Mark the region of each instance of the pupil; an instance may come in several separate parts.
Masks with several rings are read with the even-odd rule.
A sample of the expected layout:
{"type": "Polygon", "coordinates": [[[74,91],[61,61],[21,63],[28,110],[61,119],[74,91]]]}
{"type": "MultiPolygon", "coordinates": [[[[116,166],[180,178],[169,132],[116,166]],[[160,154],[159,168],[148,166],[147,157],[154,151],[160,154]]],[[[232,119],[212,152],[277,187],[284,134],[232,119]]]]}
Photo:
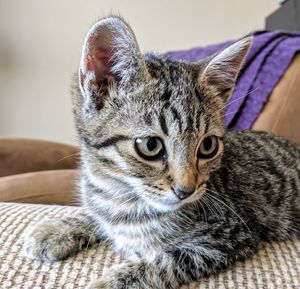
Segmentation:
{"type": "Polygon", "coordinates": [[[157,146],[157,140],[153,138],[150,138],[147,143],[147,149],[150,151],[156,150],[155,149],[157,146]]]}
{"type": "Polygon", "coordinates": [[[212,142],[211,138],[205,138],[203,144],[204,149],[207,151],[209,151],[210,150],[212,146],[212,142]]]}

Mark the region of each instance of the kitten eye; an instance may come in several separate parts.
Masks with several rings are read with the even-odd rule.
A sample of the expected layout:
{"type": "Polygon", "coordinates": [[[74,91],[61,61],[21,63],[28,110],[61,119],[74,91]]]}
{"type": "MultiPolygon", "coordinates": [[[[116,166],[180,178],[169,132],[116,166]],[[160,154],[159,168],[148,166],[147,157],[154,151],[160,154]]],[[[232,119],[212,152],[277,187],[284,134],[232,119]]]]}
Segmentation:
{"type": "Polygon", "coordinates": [[[164,153],[164,147],[161,139],[157,137],[147,137],[143,138],[137,138],[135,141],[135,148],[140,157],[141,157],[147,160],[153,160],[157,159],[163,155],[164,153]]]}
{"type": "Polygon", "coordinates": [[[198,158],[206,159],[211,158],[217,153],[219,145],[218,142],[218,138],[215,136],[208,136],[203,139],[200,145],[198,152],[198,158]]]}

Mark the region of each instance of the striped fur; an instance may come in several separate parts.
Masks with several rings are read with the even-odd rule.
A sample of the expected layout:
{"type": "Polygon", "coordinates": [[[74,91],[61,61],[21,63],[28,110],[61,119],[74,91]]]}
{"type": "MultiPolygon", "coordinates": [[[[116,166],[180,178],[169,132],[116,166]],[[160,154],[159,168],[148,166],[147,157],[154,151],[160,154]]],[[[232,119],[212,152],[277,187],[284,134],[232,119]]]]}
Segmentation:
{"type": "MultiPolygon", "coordinates": [[[[224,109],[250,44],[250,39],[243,39],[216,56],[197,63],[176,62],[161,56],[149,54],[141,55],[131,29],[123,20],[116,16],[101,21],[90,30],[85,42],[79,75],[73,88],[74,114],[81,145],[81,197],[86,216],[80,225],[75,220],[74,231],[87,228],[83,236],[91,235],[90,245],[98,239],[109,242],[113,248],[128,260],[126,264],[115,268],[102,279],[91,284],[89,288],[151,288],[174,289],[181,285],[215,273],[236,261],[246,258],[258,250],[265,241],[298,238],[300,233],[300,149],[287,141],[267,133],[249,132],[224,132],[224,109]],[[134,148],[135,138],[154,136],[163,140],[166,152],[162,158],[156,161],[146,161],[137,154],[134,148]],[[212,159],[197,158],[199,147],[204,136],[215,135],[219,140],[219,150],[212,159]],[[196,187],[195,193],[180,202],[171,187],[178,186],[187,188],[196,187]]],[[[66,234],[63,230],[64,226],[57,225],[55,233],[40,225],[30,231],[25,246],[26,252],[30,257],[45,259],[45,252],[59,250],[57,240],[66,234]],[[41,236],[52,240],[52,248],[41,236]]],[[[68,256],[78,251],[81,239],[73,235],[68,256]]],[[[55,254],[57,259],[64,259],[67,254],[55,254]]]]}

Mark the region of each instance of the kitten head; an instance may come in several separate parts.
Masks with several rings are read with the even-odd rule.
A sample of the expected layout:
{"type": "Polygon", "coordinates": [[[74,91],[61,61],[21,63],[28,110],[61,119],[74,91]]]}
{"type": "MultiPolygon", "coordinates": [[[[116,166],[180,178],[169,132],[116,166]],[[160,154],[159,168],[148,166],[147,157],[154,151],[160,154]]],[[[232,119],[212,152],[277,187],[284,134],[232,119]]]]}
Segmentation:
{"type": "Polygon", "coordinates": [[[134,35],[128,24],[118,17],[109,17],[95,24],[88,33],[83,48],[79,72],[79,90],[74,95],[74,110],[77,129],[81,140],[83,175],[91,182],[111,194],[112,198],[133,199],[146,204],[160,211],[173,210],[200,198],[205,191],[205,184],[211,172],[215,170],[220,163],[223,151],[222,139],[224,132],[224,109],[233,89],[237,77],[251,43],[251,38],[242,39],[218,54],[196,63],[177,62],[164,57],[147,54],[142,56],[134,35]]]}

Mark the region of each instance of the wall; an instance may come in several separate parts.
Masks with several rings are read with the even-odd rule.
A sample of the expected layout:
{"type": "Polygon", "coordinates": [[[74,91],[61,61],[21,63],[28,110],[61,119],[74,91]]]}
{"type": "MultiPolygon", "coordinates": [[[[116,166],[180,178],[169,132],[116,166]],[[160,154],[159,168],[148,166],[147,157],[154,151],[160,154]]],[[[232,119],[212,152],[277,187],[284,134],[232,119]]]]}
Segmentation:
{"type": "Polygon", "coordinates": [[[102,0],[50,0],[46,1],[38,0],[0,0],[0,137],[25,137],[46,139],[71,143],[76,143],[76,136],[73,126],[69,89],[71,74],[77,70],[83,39],[91,24],[100,16],[113,12],[119,12],[130,22],[137,36],[142,50],[147,51],[163,52],[176,49],[183,49],[217,42],[242,36],[251,31],[263,28],[265,17],[278,7],[275,0],[192,0],[186,1],[172,0],[132,1],[102,0]]]}

